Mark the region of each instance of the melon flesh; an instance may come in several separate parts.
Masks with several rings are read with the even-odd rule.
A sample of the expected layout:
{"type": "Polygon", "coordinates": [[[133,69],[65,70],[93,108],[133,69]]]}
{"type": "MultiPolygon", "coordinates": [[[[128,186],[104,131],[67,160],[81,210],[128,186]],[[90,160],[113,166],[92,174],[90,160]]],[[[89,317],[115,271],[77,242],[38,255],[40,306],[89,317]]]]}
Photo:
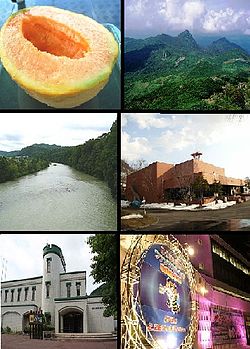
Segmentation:
{"type": "Polygon", "coordinates": [[[0,31],[0,54],[3,65],[12,77],[28,94],[47,105],[58,108],[67,108],[79,105],[93,98],[107,83],[118,55],[118,45],[113,36],[105,27],[88,17],[78,14],[48,6],[39,6],[22,10],[11,16],[0,31]]]}

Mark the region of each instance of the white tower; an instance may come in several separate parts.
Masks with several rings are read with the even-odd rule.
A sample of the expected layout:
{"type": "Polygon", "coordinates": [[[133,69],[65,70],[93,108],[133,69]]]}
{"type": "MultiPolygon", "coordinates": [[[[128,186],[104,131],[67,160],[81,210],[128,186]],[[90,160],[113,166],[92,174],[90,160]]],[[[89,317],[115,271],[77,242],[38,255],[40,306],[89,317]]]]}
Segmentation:
{"type": "Polygon", "coordinates": [[[46,313],[51,316],[51,324],[54,325],[55,323],[55,306],[54,299],[60,297],[60,273],[66,272],[66,266],[62,252],[61,248],[56,245],[52,244],[51,245],[47,244],[43,249],[43,273],[42,296],[42,309],[44,314],[46,315],[46,313]]]}

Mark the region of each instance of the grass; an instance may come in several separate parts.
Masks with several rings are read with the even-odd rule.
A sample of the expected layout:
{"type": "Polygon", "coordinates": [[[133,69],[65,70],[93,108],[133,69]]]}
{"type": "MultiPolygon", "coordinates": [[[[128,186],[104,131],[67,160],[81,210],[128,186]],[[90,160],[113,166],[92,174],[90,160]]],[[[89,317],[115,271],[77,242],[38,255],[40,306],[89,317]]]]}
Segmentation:
{"type": "Polygon", "coordinates": [[[157,222],[157,218],[154,217],[149,214],[145,213],[143,212],[145,211],[138,209],[137,211],[136,209],[134,210],[128,209],[130,210],[124,209],[123,209],[121,213],[121,216],[123,216],[131,214],[141,214],[143,217],[144,218],[121,220],[121,226],[122,230],[135,230],[144,228],[157,222]]]}

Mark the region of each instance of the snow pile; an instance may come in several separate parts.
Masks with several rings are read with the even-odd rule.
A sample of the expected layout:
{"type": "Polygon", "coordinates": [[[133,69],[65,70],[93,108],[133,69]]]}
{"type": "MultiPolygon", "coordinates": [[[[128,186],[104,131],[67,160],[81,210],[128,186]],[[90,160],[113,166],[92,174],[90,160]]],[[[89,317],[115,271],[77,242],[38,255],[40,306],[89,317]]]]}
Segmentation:
{"type": "Polygon", "coordinates": [[[125,200],[121,200],[121,207],[124,208],[128,208],[130,203],[130,202],[125,200]]]}
{"type": "Polygon", "coordinates": [[[140,214],[129,214],[131,215],[122,216],[121,219],[140,219],[144,217],[140,214]]]}
{"type": "Polygon", "coordinates": [[[150,209],[158,209],[175,210],[186,210],[188,211],[193,210],[199,207],[199,205],[197,204],[195,204],[187,206],[186,204],[182,204],[178,206],[174,206],[174,203],[153,203],[149,204],[141,205],[140,209],[141,208],[150,209]]]}
{"type": "Polygon", "coordinates": [[[227,207],[229,207],[237,203],[235,202],[237,201],[230,201],[225,203],[224,204],[222,200],[218,200],[216,204],[215,201],[214,201],[210,203],[206,204],[201,207],[197,204],[193,204],[188,206],[185,204],[181,204],[175,207],[173,203],[154,203],[142,205],[141,206],[140,208],[151,209],[161,209],[172,210],[179,211],[177,210],[184,211],[191,211],[206,210],[210,210],[223,209],[227,207]]]}
{"type": "Polygon", "coordinates": [[[215,210],[218,209],[223,209],[227,207],[234,206],[232,205],[236,204],[236,201],[231,201],[224,203],[222,203],[224,202],[220,200],[219,199],[217,204],[214,202],[207,204],[202,207],[204,207],[203,209],[215,210]]]}

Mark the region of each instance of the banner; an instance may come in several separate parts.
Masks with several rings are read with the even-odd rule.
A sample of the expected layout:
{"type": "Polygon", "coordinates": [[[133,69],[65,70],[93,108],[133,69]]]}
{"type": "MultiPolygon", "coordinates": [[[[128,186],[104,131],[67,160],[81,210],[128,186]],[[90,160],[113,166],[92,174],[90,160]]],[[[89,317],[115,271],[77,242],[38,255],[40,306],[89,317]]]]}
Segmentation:
{"type": "Polygon", "coordinates": [[[246,333],[247,345],[250,345],[250,314],[248,313],[244,313],[244,317],[245,323],[246,333]]]}
{"type": "Polygon", "coordinates": [[[245,329],[244,318],[242,312],[234,309],[231,309],[219,306],[211,306],[211,328],[212,334],[213,344],[228,344],[226,343],[235,344],[239,344],[243,342],[246,336],[245,333],[245,329]]]}

